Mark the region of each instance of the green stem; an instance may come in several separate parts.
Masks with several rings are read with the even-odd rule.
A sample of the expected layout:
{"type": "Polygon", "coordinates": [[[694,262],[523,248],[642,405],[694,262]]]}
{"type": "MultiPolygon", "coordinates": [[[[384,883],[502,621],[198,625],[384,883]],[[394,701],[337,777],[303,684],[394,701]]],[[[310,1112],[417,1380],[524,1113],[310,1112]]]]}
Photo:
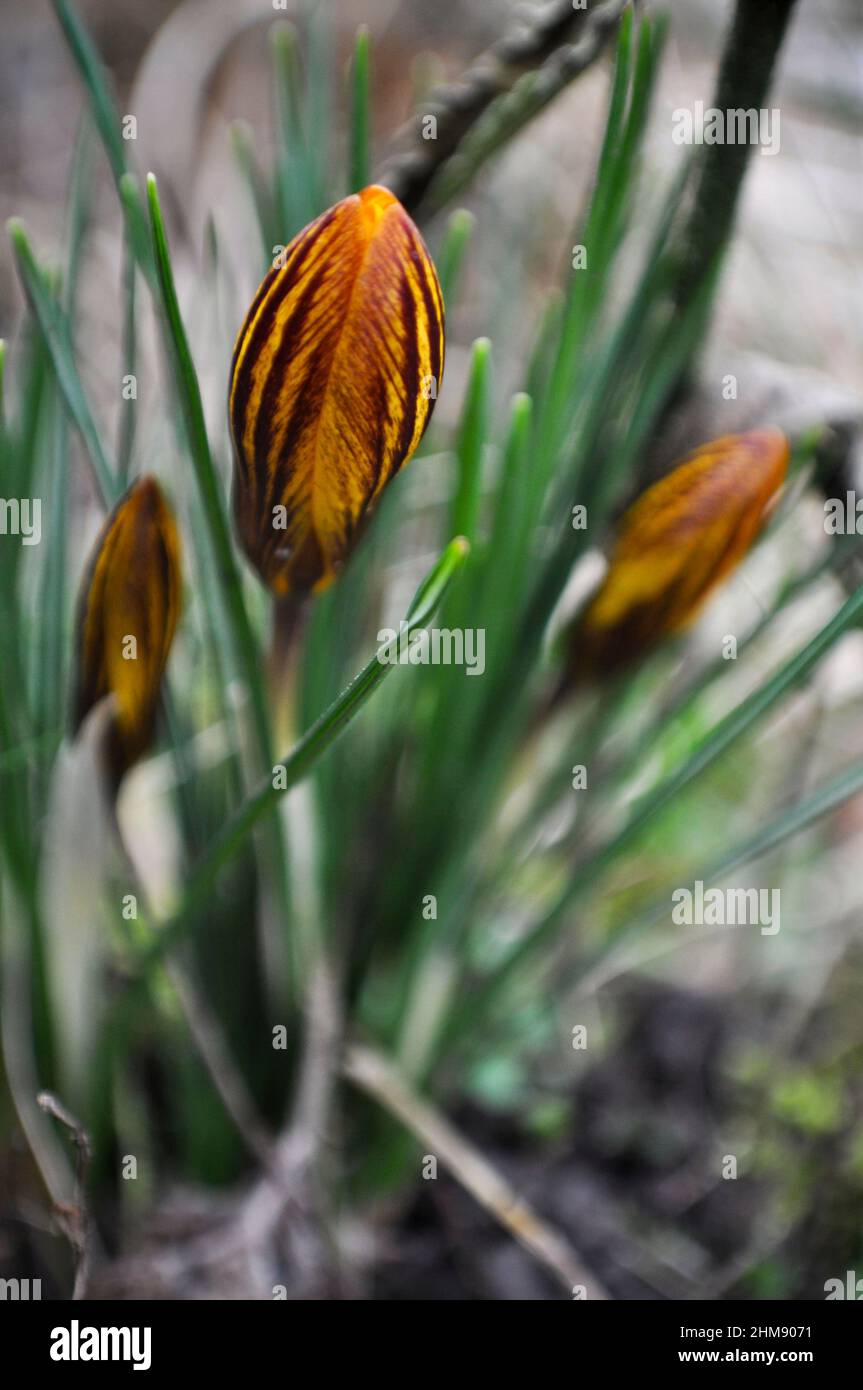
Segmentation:
{"type": "MultiPolygon", "coordinates": [[[[291,788],[303,779],[355,716],[393,667],[393,654],[381,648],[344,691],[312,725],[277,769],[278,776],[268,778],[250,798],[212,844],[187,885],[182,901],[163,928],[153,949],[159,955],[171,948],[188,923],[200,899],[214,884],[221,868],[228,862],[253,829],[291,788]]],[[[460,536],[450,543],[419,589],[403,623],[404,640],[428,623],[468,553],[468,543],[460,536]]]]}

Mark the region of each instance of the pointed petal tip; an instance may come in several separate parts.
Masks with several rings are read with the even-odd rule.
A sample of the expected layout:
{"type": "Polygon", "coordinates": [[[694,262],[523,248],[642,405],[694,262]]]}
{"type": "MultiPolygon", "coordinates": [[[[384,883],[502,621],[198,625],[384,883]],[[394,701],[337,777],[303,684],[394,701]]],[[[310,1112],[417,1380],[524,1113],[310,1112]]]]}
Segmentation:
{"type": "Polygon", "coordinates": [[[363,220],[363,226],[366,236],[371,238],[382,218],[394,207],[404,212],[401,204],[394,194],[384,186],[373,184],[366,187],[356,194],[363,220]]]}

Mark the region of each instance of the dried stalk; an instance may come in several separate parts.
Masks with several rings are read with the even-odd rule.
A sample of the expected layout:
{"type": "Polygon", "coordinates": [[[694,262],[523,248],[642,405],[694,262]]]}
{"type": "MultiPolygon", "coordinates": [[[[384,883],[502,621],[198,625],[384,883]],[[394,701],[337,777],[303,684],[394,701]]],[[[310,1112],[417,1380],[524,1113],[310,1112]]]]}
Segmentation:
{"type": "Polygon", "coordinates": [[[92,1154],[89,1136],[80,1124],[53,1094],[43,1091],[37,1098],[39,1108],[58,1122],[69,1132],[76,1154],[74,1197],[70,1203],[55,1202],[55,1215],[62,1231],[71,1245],[75,1262],[75,1274],[72,1298],[75,1302],[83,1299],[89,1276],[91,1256],[91,1226],[86,1198],[86,1181],[92,1154]]]}
{"type": "Polygon", "coordinates": [[[597,59],[630,0],[610,0],[583,10],[573,9],[572,0],[556,0],[521,22],[476,59],[455,83],[433,90],[422,113],[405,126],[395,139],[410,146],[387,161],[379,177],[414,215],[433,213],[466,185],[484,161],[548,105],[575,78],[597,59]],[[436,122],[435,139],[424,138],[428,116],[436,122]]]}
{"type": "Polygon", "coordinates": [[[592,1299],[608,1299],[608,1293],[592,1273],[588,1273],[577,1254],[562,1235],[538,1217],[531,1207],[472,1145],[434,1107],[414,1093],[393,1065],[381,1054],[369,1048],[353,1045],[347,1049],[343,1065],[343,1074],[391,1113],[446,1166],[461,1185],[569,1292],[582,1285],[592,1299]]]}

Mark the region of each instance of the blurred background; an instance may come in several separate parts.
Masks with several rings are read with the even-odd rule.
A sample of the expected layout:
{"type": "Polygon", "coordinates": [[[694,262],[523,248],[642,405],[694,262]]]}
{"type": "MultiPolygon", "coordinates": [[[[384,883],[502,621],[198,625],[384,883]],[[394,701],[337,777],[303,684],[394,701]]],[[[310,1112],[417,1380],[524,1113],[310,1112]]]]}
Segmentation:
{"type": "MultiPolygon", "coordinates": [[[[834,386],[860,389],[860,140],[863,39],[859,6],[852,0],[801,0],[786,44],[774,93],[781,110],[781,158],[757,157],[750,168],[733,257],[726,273],[717,333],[724,347],[763,351],[782,363],[825,371],[834,386]]],[[[121,110],[137,114],[139,159],[171,189],[194,250],[199,252],[209,212],[234,246],[256,235],[231,156],[228,126],[239,119],[249,122],[262,160],[272,145],[272,103],[264,69],[268,25],[298,13],[255,0],[191,0],[187,4],[83,1],[80,8],[116,84],[121,110]]],[[[507,255],[519,254],[542,289],[554,282],[563,241],[593,169],[608,78],[601,64],[570,87],[510,147],[465,199],[480,219],[483,254],[468,312],[486,324],[493,307],[503,314],[507,255]]],[[[84,97],[48,4],[3,4],[2,215],[23,217],[46,247],[59,242],[58,222],[84,97]]],[[[358,22],[368,23],[375,43],[374,148],[379,171],[398,132],[413,114],[415,95],[435,81],[455,77],[525,9],[499,0],[476,6],[444,0],[438,5],[378,0],[359,9],[335,0],[326,7],[345,67],[358,22]]],[[[668,132],[671,110],[710,98],[722,36],[733,7],[725,0],[670,0],[663,8],[674,20],[654,113],[649,157],[658,173],[677,156],[668,132]]],[[[110,191],[106,179],[89,258],[86,308],[106,336],[108,325],[99,322],[99,284],[118,282],[120,257],[110,191]]],[[[9,254],[3,257],[0,310],[8,330],[20,305],[9,254]]],[[[523,346],[515,323],[507,336],[515,355],[523,346]]],[[[247,277],[240,296],[252,289],[249,257],[239,257],[247,277]]]]}
{"type": "MultiPolygon", "coordinates": [[[[695,947],[666,930],[643,939],[557,1012],[550,1040],[541,996],[511,1042],[476,1064],[457,1102],[457,1120],[486,1155],[562,1230],[616,1298],[823,1298],[825,1281],[863,1267],[863,921],[863,801],[855,799],[782,853],[783,925],[779,939],[710,932],[695,947]],[[568,1042],[574,1024],[586,1026],[592,1045],[578,1052],[568,1042]],[[721,1164],[735,1155],[740,1175],[726,1181],[721,1164]]],[[[660,471],[696,441],[762,423],[778,424],[793,436],[826,423],[841,485],[863,485],[863,13],[857,0],[799,0],[771,97],[781,112],[781,155],[753,154],[706,351],[693,387],[654,446],[646,472],[660,471]],[[730,372],[740,384],[736,401],[723,400],[722,381],[730,372]]],[[[173,262],[214,435],[222,438],[230,346],[267,259],[234,152],[237,122],[265,166],[274,148],[267,31],[287,17],[305,34],[310,4],[275,9],[263,0],[80,0],[79,7],[111,75],[121,111],[137,118],[136,163],[156,172],[171,233],[173,262]],[[214,236],[220,249],[220,296],[205,295],[203,270],[214,236]]],[[[457,201],[477,218],[457,306],[448,320],[447,381],[434,422],[442,432],[456,428],[472,340],[486,334],[495,342],[494,409],[516,388],[594,173],[609,88],[609,49],[482,170],[457,201]]],[[[734,831],[743,796],[751,813],[791,801],[862,754],[863,634],[851,633],[755,743],[737,751],[643,853],[655,868],[682,854],[713,859],[717,837],[734,831]]],[[[22,217],[47,262],[61,256],[65,199],[85,97],[47,0],[0,3],[0,215],[22,217]]],[[[456,77],[526,9],[503,1],[336,0],[323,6],[340,70],[346,69],[360,21],[373,37],[373,167],[377,175],[399,157],[419,94],[456,77]]],[[[379,1298],[559,1298],[548,1276],[445,1175],[412,1199],[375,1255],[365,1293],[379,1298]]],[[[76,359],[105,438],[120,438],[123,355],[117,317],[124,275],[122,228],[104,157],[92,149],[95,186],[78,296],[76,359]]],[[[681,152],[670,137],[673,110],[711,99],[730,3],[666,0],[671,26],[646,142],[641,199],[648,228],[681,152]]],[[[690,639],[690,660],[711,659],[723,634],[757,622],[782,573],[825,547],[821,494],[809,492],[778,540],[726,586],[690,639]]],[[[0,1141],[0,1272],[41,1269],[29,1232],[39,1224],[20,1134],[10,1126],[0,1141]]],[[[719,714],[831,614],[844,589],[830,576],[787,610],[740,681],[730,675],[709,715],[719,714]]],[[[156,469],[177,449],[171,424],[160,411],[156,332],[151,322],[141,332],[135,464],[156,469]]],[[[100,522],[86,469],[77,467],[70,505],[70,562],[77,573],[100,522]]],[[[174,1189],[169,1174],[138,1239],[158,1245],[197,1208],[198,1196],[174,1189]]],[[[24,304],[11,255],[0,250],[0,337],[14,338],[24,304]]],[[[113,1270],[103,1292],[140,1291],[141,1272],[132,1263],[113,1270]]],[[[345,86],[333,93],[334,159],[344,162],[345,86]]],[[[608,885],[608,905],[638,891],[639,861],[608,885]]],[[[422,229],[434,248],[442,223],[430,214],[422,229]]],[[[639,247],[621,268],[621,300],[639,247]]],[[[230,1283],[214,1296],[243,1293],[230,1283]]]]}

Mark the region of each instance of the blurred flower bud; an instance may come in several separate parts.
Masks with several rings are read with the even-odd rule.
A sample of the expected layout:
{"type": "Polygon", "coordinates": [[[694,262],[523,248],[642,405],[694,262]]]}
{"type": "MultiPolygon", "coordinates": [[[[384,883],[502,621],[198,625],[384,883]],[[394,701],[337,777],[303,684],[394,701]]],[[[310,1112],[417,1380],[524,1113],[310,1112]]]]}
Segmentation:
{"type": "Polygon", "coordinates": [[[108,751],[110,769],[116,783],[146,749],[151,740],[157,712],[160,688],[179,613],[181,585],[178,533],[174,519],[154,478],[144,475],[132,485],[106,521],[91,556],[79,604],[77,635],[78,675],[74,706],[74,728],[76,733],[87,715],[107,695],[114,701],[108,751]]]}
{"type": "Polygon", "coordinates": [[[648,489],[623,516],[605,580],[576,621],[570,635],[566,685],[583,676],[603,676],[629,665],[666,637],[682,630],[695,618],[712,590],[739,564],[761,530],[767,512],[785,478],[790,450],[785,436],[778,429],[766,428],[723,437],[705,444],[648,489]]]}

